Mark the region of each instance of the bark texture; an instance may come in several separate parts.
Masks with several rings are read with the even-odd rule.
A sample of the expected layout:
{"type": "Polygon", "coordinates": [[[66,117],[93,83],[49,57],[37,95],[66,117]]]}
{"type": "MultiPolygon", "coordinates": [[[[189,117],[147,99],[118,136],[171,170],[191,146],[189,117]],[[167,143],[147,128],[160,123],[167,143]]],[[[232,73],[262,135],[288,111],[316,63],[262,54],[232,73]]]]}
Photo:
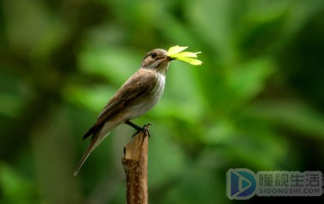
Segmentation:
{"type": "Polygon", "coordinates": [[[144,126],[145,131],[141,131],[134,135],[132,139],[126,146],[124,149],[124,157],[122,161],[124,167],[126,178],[126,198],[127,204],[148,204],[147,181],[147,161],[148,143],[149,131],[148,133],[149,124],[144,126]]]}

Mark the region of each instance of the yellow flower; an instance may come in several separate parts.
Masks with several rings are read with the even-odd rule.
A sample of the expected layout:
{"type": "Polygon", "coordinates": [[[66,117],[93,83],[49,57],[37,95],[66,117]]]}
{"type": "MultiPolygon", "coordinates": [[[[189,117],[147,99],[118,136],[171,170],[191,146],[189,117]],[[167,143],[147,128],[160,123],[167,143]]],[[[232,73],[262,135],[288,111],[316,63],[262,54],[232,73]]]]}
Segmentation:
{"type": "Polygon", "coordinates": [[[168,56],[173,59],[181,61],[186,62],[193,65],[201,65],[202,63],[202,61],[194,58],[197,58],[197,54],[199,54],[202,52],[187,52],[189,51],[182,52],[188,48],[189,47],[182,47],[177,45],[170,48],[169,49],[167,53],[168,56]]]}

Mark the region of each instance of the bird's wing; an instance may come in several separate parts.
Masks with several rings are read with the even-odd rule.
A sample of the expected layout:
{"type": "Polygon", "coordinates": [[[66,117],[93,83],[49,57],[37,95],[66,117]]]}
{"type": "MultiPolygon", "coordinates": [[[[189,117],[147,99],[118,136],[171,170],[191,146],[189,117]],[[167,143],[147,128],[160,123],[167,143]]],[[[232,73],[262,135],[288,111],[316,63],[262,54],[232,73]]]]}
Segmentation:
{"type": "Polygon", "coordinates": [[[130,104],[140,100],[142,96],[151,91],[155,86],[156,81],[156,77],[154,73],[148,70],[141,69],[128,79],[124,84],[111,99],[99,115],[99,116],[93,127],[83,136],[83,140],[96,132],[101,129],[101,128],[108,120],[114,116],[118,115],[122,110],[130,104]]]}
{"type": "Polygon", "coordinates": [[[100,114],[96,122],[83,137],[84,139],[92,135],[91,141],[88,147],[84,153],[74,173],[75,177],[87,158],[90,154],[99,144],[102,140],[102,135],[100,135],[100,131],[107,121],[109,121],[112,117],[116,116],[122,112],[126,108],[133,103],[141,99],[147,93],[148,93],[154,89],[156,81],[156,77],[154,73],[147,70],[141,69],[127,80],[121,88],[117,92],[108,103],[100,114]]]}

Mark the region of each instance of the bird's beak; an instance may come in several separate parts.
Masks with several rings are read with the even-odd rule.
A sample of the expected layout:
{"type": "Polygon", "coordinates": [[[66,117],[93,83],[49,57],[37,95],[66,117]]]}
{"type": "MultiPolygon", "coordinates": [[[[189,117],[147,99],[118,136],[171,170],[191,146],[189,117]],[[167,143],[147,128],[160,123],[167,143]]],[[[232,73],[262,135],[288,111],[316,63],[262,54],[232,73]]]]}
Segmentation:
{"type": "Polygon", "coordinates": [[[167,55],[166,60],[170,61],[174,60],[174,59],[168,56],[167,55]]]}

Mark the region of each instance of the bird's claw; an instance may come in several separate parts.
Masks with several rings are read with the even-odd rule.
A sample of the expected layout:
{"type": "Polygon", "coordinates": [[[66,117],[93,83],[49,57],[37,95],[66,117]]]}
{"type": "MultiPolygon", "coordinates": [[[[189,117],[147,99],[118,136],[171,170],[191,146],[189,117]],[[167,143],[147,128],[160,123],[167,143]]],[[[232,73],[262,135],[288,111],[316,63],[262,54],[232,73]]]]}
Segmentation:
{"type": "Polygon", "coordinates": [[[149,126],[153,125],[153,124],[149,122],[150,123],[145,124],[142,128],[138,128],[136,133],[131,137],[133,137],[139,133],[140,132],[142,132],[150,138],[149,126]]]}
{"type": "Polygon", "coordinates": [[[146,132],[144,132],[150,139],[151,136],[149,130],[149,126],[153,125],[153,124],[149,122],[150,123],[148,123],[143,126],[143,130],[146,132]]]}

